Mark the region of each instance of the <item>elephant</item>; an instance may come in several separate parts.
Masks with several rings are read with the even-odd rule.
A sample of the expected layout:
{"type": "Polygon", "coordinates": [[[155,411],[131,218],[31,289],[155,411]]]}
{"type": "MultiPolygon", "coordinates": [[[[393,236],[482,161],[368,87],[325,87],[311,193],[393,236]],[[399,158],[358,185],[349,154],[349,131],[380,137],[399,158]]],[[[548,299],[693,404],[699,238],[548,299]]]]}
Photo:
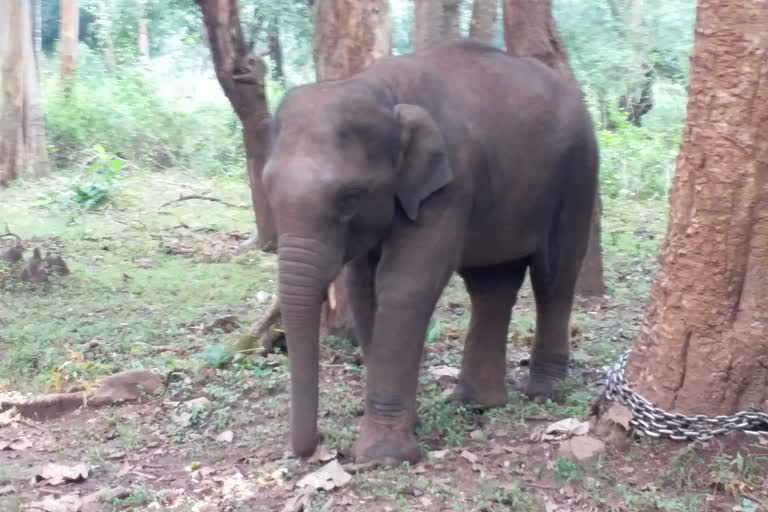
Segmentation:
{"type": "Polygon", "coordinates": [[[471,300],[471,320],[463,349],[462,364],[452,400],[487,408],[505,405],[508,397],[505,381],[507,331],[517,294],[529,270],[536,306],[536,330],[525,390],[529,397],[550,396],[567,373],[569,358],[569,323],[577,277],[586,251],[597,183],[599,158],[593,124],[576,81],[561,76],[536,59],[516,57],[483,43],[458,39],[409,54],[381,58],[348,78],[299,86],[286,93],[272,120],[269,152],[262,177],[278,236],[277,250],[279,298],[288,347],[291,387],[290,429],[293,452],[300,457],[309,457],[317,447],[319,328],[322,303],[329,285],[341,275],[345,281],[356,335],[366,368],[364,411],[353,450],[356,461],[390,463],[419,460],[421,453],[415,433],[418,378],[428,324],[444,288],[455,272],[462,277],[471,300]]]}

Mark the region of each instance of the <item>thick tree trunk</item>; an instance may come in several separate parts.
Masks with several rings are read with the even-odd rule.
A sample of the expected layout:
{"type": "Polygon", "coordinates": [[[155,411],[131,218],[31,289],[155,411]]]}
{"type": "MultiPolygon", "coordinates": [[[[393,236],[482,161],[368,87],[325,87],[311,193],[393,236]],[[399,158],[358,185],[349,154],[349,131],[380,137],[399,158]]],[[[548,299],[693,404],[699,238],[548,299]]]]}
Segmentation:
{"type": "Polygon", "coordinates": [[[470,25],[469,37],[489,44],[493,41],[496,25],[498,0],[474,0],[470,25]]]}
{"type": "Polygon", "coordinates": [[[370,64],[374,59],[391,53],[391,25],[388,2],[384,0],[372,0],[365,2],[354,0],[315,0],[313,8],[313,23],[314,27],[313,46],[313,53],[318,81],[339,79],[362,70],[370,64]]]}
{"type": "Polygon", "coordinates": [[[461,37],[460,22],[460,14],[461,0],[443,0],[442,19],[442,28],[441,39],[443,40],[456,39],[461,37]]]}
{"type": "Polygon", "coordinates": [[[32,16],[32,30],[34,45],[33,44],[36,73],[37,73],[39,79],[41,71],[40,72],[42,49],[42,26],[41,0],[31,0],[32,16]]]}
{"type": "Polygon", "coordinates": [[[442,41],[461,37],[460,24],[460,14],[461,0],[414,0],[414,16],[413,49],[418,50],[432,46],[442,41]]]}
{"type": "Polygon", "coordinates": [[[60,52],[60,74],[63,81],[71,81],[77,64],[77,57],[79,26],[79,0],[60,0],[60,36],[59,40],[60,52]]]}
{"type": "Polygon", "coordinates": [[[0,185],[21,177],[37,177],[46,175],[48,171],[48,163],[45,145],[45,135],[40,101],[39,80],[35,62],[31,24],[31,14],[29,0],[0,0],[0,84],[3,92],[0,98],[0,185]]]}
{"type": "Polygon", "coordinates": [[[723,1],[699,2],[693,51],[691,56],[688,113],[670,199],[669,227],[662,251],[663,268],[653,283],[647,313],[628,366],[628,379],[634,389],[661,408],[689,414],[728,414],[753,404],[765,406],[768,396],[768,201],[766,178],[768,171],[768,31],[768,6],[761,0],[723,1]]]}
{"type": "MultiPolygon", "coordinates": [[[[542,61],[563,76],[575,81],[575,78],[569,66],[566,54],[552,15],[550,0],[533,1],[521,0],[503,0],[504,39],[509,53],[519,56],[534,57],[542,61]]],[[[595,207],[588,248],[577,285],[577,294],[584,296],[599,296],[605,292],[600,234],[600,196],[599,188],[596,192],[595,207]]]]}
{"type": "Polygon", "coordinates": [[[442,38],[442,0],[414,0],[414,14],[413,47],[414,51],[429,47],[439,42],[442,38]]]}
{"type": "Polygon", "coordinates": [[[276,249],[277,237],[272,216],[261,180],[262,169],[266,159],[269,136],[269,122],[270,116],[265,95],[265,78],[267,70],[263,61],[249,49],[243,35],[236,0],[196,0],[202,9],[203,17],[209,44],[217,77],[226,95],[242,123],[252,201],[258,234],[258,243],[261,250],[272,251],[276,249]]]}
{"type": "MultiPolygon", "coordinates": [[[[315,0],[313,7],[313,22],[314,26],[313,51],[318,81],[339,79],[363,70],[375,59],[390,54],[392,46],[391,33],[391,23],[388,0],[373,0],[366,2],[355,0],[315,0]]],[[[321,324],[325,333],[335,334],[352,339],[352,320],[344,281],[337,278],[328,291],[328,299],[324,304],[321,324]]]]}

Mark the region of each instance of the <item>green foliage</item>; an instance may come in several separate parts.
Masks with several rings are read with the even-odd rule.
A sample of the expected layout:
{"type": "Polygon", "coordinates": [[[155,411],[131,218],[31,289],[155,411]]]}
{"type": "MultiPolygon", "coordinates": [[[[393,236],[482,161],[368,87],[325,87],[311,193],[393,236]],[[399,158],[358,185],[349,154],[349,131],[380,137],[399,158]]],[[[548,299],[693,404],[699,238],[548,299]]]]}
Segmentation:
{"type": "Polygon", "coordinates": [[[107,153],[102,145],[96,144],[93,148],[95,155],[95,160],[86,170],[91,179],[86,183],[75,183],[72,188],[74,193],[73,200],[84,209],[89,209],[104,204],[109,200],[113,185],[124,178],[118,174],[123,164],[123,160],[113,153],[107,153]]]}
{"type": "Polygon", "coordinates": [[[203,352],[201,356],[207,367],[212,368],[221,368],[230,362],[233,356],[232,352],[222,347],[215,345],[209,345],[203,352]]]}
{"type": "Polygon", "coordinates": [[[427,342],[431,342],[437,340],[441,333],[441,328],[440,324],[436,318],[432,317],[429,322],[427,330],[426,338],[427,342]]]}
{"type": "Polygon", "coordinates": [[[600,150],[600,172],[601,190],[604,195],[611,198],[624,197],[642,199],[666,197],[671,184],[679,142],[680,125],[664,132],[653,131],[646,128],[634,126],[620,115],[616,115],[611,117],[616,126],[615,130],[597,129],[598,142],[600,150]]]}
{"type": "Polygon", "coordinates": [[[94,54],[86,53],[82,60],[89,72],[84,72],[67,94],[55,76],[47,77],[44,82],[45,102],[45,117],[48,141],[57,150],[51,154],[51,161],[55,168],[75,170],[90,165],[91,149],[96,141],[109,148],[120,148],[119,157],[142,167],[157,169],[176,167],[190,168],[207,174],[220,175],[244,176],[246,166],[240,123],[229,105],[197,102],[190,105],[160,89],[157,83],[136,68],[122,67],[120,74],[110,75],[105,73],[102,65],[94,54]]]}
{"type": "Polygon", "coordinates": [[[559,457],[555,462],[555,475],[556,479],[562,482],[568,482],[572,480],[579,481],[583,478],[584,472],[575,459],[571,457],[559,457]]]}

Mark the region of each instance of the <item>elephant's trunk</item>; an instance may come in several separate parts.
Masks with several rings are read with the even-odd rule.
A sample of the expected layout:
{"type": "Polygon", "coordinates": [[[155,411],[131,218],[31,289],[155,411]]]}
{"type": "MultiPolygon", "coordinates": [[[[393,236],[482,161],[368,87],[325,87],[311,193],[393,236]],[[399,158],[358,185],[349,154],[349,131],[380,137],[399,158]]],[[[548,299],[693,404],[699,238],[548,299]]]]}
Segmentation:
{"type": "Polygon", "coordinates": [[[294,237],[281,237],[278,253],[279,263],[279,292],[282,320],[288,346],[291,380],[291,404],[290,425],[293,449],[297,456],[307,457],[313,454],[317,444],[318,383],[319,359],[319,329],[322,301],[327,288],[340,266],[331,262],[324,244],[310,239],[294,237]]]}

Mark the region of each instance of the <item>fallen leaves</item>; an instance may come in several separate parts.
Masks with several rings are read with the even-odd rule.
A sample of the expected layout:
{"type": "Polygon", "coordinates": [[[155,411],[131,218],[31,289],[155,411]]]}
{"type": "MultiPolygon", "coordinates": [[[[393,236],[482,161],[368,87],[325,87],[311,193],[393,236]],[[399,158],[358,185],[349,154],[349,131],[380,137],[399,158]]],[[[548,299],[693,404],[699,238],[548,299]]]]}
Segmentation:
{"type": "Polygon", "coordinates": [[[35,476],[36,482],[44,481],[49,485],[59,485],[64,483],[81,481],[87,479],[89,474],[89,468],[87,464],[81,463],[71,466],[64,465],[53,463],[49,463],[40,470],[35,476]]]}
{"type": "Polygon", "coordinates": [[[234,434],[232,430],[225,430],[218,434],[215,439],[216,441],[225,443],[229,443],[233,442],[234,434]]]}
{"type": "Polygon", "coordinates": [[[32,447],[32,443],[29,439],[25,438],[19,438],[8,441],[0,440],[0,450],[9,450],[20,451],[25,450],[32,447]]]}
{"type": "Polygon", "coordinates": [[[551,424],[542,430],[537,428],[531,435],[531,441],[562,441],[574,436],[578,436],[587,434],[589,430],[589,423],[580,421],[573,418],[567,418],[551,424]]]}
{"type": "Polygon", "coordinates": [[[342,486],[349,482],[353,477],[345,471],[337,460],[333,460],[317,470],[306,475],[299,480],[296,485],[301,488],[304,487],[310,487],[314,489],[321,489],[329,491],[342,486]]]}
{"type": "Polygon", "coordinates": [[[55,499],[51,495],[40,501],[34,502],[27,505],[25,509],[27,511],[40,512],[77,512],[81,510],[82,500],[77,494],[68,494],[55,499]]]}

